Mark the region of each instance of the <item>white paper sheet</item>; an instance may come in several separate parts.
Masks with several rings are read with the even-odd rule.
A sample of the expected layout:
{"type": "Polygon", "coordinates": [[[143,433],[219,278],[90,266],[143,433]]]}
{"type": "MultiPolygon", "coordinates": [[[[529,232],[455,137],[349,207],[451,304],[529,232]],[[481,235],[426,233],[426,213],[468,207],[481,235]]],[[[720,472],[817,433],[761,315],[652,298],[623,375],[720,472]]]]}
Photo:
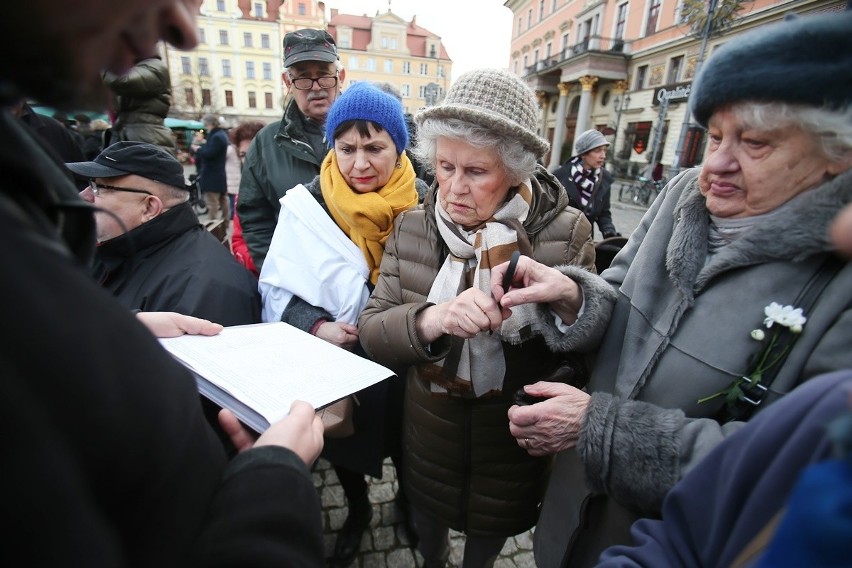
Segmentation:
{"type": "Polygon", "coordinates": [[[218,335],[210,337],[188,335],[160,340],[163,346],[203,380],[220,389],[262,417],[267,424],[253,425],[241,406],[231,408],[226,397],[217,399],[210,390],[199,386],[202,393],[221,405],[230,408],[244,421],[259,431],[286,415],[294,400],[303,400],[318,408],[393,376],[393,371],[331,344],[287,324],[278,322],[274,323],[227,327],[218,335]]]}

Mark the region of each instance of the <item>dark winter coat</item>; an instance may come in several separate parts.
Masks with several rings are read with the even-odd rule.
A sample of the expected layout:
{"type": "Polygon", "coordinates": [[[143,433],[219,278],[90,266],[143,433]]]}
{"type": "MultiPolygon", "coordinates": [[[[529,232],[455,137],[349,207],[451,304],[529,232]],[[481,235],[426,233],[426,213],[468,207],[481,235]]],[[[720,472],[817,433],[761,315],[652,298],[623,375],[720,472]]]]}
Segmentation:
{"type": "Polygon", "coordinates": [[[70,129],[56,119],[38,114],[28,104],[24,104],[20,120],[30,128],[37,136],[43,140],[52,151],[64,162],[76,162],[85,160],[83,149],[74,137],[70,129]]]}
{"type": "Polygon", "coordinates": [[[202,416],[196,386],[189,372],[168,355],[144,326],[92,280],[86,266],[94,248],[94,215],[67,179],[63,164],[52,159],[8,112],[0,115],[0,264],[16,269],[0,279],[0,293],[8,300],[2,309],[2,321],[11,331],[0,344],[0,396],[6,406],[0,418],[4,439],[2,515],[5,553],[27,558],[27,564],[43,566],[135,567],[279,565],[322,566],[320,503],[307,468],[294,453],[279,447],[260,448],[241,454],[228,465],[222,446],[202,416]]]}
{"type": "MultiPolygon", "coordinates": [[[[767,304],[796,305],[799,294],[834,248],[827,238],[829,221],[852,197],[852,170],[800,195],[795,203],[755,226],[707,260],[710,217],[698,186],[698,169],[682,173],[659,195],[610,268],[600,276],[585,275],[581,283],[606,281],[618,295],[611,315],[586,310],[579,319],[607,328],[599,347],[588,389],[592,396],[575,450],[562,451],[557,456],[535,537],[536,561],[540,567],[593,565],[600,551],[610,545],[627,542],[629,527],[637,517],[657,514],[667,491],[743,422],[720,424],[715,418],[725,399],[702,403],[698,400],[723,390],[749,369],[750,360],[761,348],[749,333],[762,326],[767,304]]],[[[802,332],[777,375],[760,411],[816,374],[852,366],[852,266],[847,261],[832,279],[808,315],[802,332]]]]}
{"type": "Polygon", "coordinates": [[[260,298],[255,278],[231,256],[227,248],[201,226],[189,203],[184,203],[122,235],[101,243],[97,249],[95,271],[99,282],[126,307],[143,311],[171,311],[202,318],[228,326],[260,322],[260,298]]]}
{"type": "Polygon", "coordinates": [[[195,154],[199,159],[199,185],[203,193],[227,193],[226,162],[227,150],[230,143],[228,136],[224,129],[216,127],[209,132],[205,143],[200,146],[195,150],[195,154]]]}
{"type": "Polygon", "coordinates": [[[571,164],[570,160],[554,171],[554,175],[564,187],[569,197],[569,205],[584,212],[590,223],[598,225],[603,238],[616,236],[617,232],[613,222],[610,203],[611,197],[611,188],[614,178],[606,169],[601,168],[601,174],[592,192],[590,200],[585,206],[581,205],[579,189],[571,177],[571,164]]]}
{"type": "MultiPolygon", "coordinates": [[[[852,392],[852,371],[846,370],[814,378],[761,414],[715,449],[665,497],[661,520],[643,519],[633,525],[633,546],[617,546],[607,550],[597,568],[633,567],[704,568],[728,568],[774,517],[789,507],[792,491],[808,466],[832,457],[832,449],[827,426],[837,417],[849,415],[852,392]]],[[[771,566],[848,566],[850,542],[838,542],[835,535],[848,534],[850,488],[847,481],[841,486],[821,486],[810,498],[808,506],[811,514],[822,502],[836,514],[810,520],[813,524],[801,528],[793,542],[783,543],[793,550],[807,542],[820,548],[820,557],[784,558],[782,564],[770,563],[771,566]],[[833,527],[846,527],[835,532],[833,527]]]]}
{"type": "Polygon", "coordinates": [[[282,120],[268,125],[261,130],[252,141],[246,156],[242,172],[237,209],[242,227],[243,237],[259,272],[267,253],[277,222],[280,205],[279,200],[294,186],[310,182],[319,172],[325,152],[318,154],[306,140],[301,113],[294,99],[286,107],[282,120]]]}
{"type": "Polygon", "coordinates": [[[120,141],[138,141],[150,143],[161,147],[172,154],[176,154],[175,138],[172,132],[164,123],[172,103],[170,78],[167,65],[160,58],[149,58],[138,63],[126,74],[121,76],[105,75],[105,82],[117,97],[117,110],[115,123],[112,128],[108,143],[111,144],[120,141]]]}
{"type": "MultiPolygon", "coordinates": [[[[471,399],[436,397],[430,393],[430,386],[421,373],[421,366],[443,359],[448,353],[449,336],[426,346],[418,339],[414,323],[418,313],[430,305],[426,300],[433,282],[448,253],[435,222],[436,189],[431,190],[422,206],[399,215],[385,249],[379,280],[358,323],[362,346],[374,360],[395,370],[412,366],[407,376],[404,416],[404,467],[410,499],[416,508],[443,524],[471,535],[503,537],[518,534],[534,525],[550,459],[530,457],[509,433],[507,415],[515,390],[552,374],[562,361],[559,352],[569,349],[555,327],[555,319],[545,307],[540,314],[544,334],[519,345],[502,344],[507,365],[502,396],[471,399]]],[[[588,222],[576,209],[568,208],[566,195],[552,176],[541,167],[533,181],[533,204],[524,226],[533,249],[524,251],[548,266],[594,269],[594,250],[588,222]]]]}

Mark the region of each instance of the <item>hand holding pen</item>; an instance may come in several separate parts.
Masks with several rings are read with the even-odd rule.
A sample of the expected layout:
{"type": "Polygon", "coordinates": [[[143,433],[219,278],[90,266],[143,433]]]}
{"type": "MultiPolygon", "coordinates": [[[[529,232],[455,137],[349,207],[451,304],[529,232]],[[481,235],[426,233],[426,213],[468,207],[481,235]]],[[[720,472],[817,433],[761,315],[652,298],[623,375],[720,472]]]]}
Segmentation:
{"type": "Polygon", "coordinates": [[[530,303],[547,303],[557,313],[566,324],[572,324],[576,319],[576,315],[582,305],[583,300],[582,291],[574,281],[557,270],[542,264],[526,256],[521,256],[510,274],[511,261],[499,265],[493,268],[491,277],[492,281],[491,291],[496,302],[500,305],[504,318],[508,318],[511,314],[510,307],[530,303]],[[504,280],[508,280],[509,286],[504,287],[504,280]]]}

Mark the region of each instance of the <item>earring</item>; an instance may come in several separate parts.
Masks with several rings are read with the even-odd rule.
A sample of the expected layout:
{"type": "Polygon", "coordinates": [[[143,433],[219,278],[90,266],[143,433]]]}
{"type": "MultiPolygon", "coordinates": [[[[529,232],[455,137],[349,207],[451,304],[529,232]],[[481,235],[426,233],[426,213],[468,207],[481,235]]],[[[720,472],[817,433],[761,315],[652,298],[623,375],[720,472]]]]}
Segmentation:
{"type": "Polygon", "coordinates": [[[402,167],[402,165],[401,160],[398,159],[396,163],[396,169],[401,169],[402,167]]]}

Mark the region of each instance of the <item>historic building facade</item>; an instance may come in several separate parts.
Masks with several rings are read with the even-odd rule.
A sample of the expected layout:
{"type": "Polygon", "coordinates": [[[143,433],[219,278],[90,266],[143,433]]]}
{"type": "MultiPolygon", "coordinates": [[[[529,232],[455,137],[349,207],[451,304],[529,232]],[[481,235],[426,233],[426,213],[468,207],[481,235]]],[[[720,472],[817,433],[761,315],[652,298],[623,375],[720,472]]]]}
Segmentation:
{"type": "Polygon", "coordinates": [[[612,143],[609,162],[618,175],[634,176],[661,162],[669,174],[702,162],[705,140],[704,131],[691,122],[687,109],[692,80],[702,61],[731,37],[761,25],[781,20],[788,11],[803,13],[845,9],[846,0],[755,0],[749,2],[730,0],[508,0],[503,4],[514,13],[509,68],[527,81],[537,94],[541,110],[540,133],[552,141],[552,150],[546,162],[551,170],[572,155],[574,136],[592,127],[602,131],[612,143]],[[705,34],[708,9],[712,1],[715,27],[723,33],[705,34]]]}
{"type": "Polygon", "coordinates": [[[432,105],[441,100],[448,87],[452,69],[452,62],[443,45],[439,36],[417,25],[415,18],[407,22],[389,9],[384,14],[377,13],[374,17],[342,14],[336,9],[332,9],[327,31],[336,39],[341,60],[347,72],[347,83],[370,81],[389,84],[400,94],[405,111],[414,114],[420,108],[432,105]]]}
{"type": "Polygon", "coordinates": [[[163,48],[163,55],[169,66],[173,92],[172,117],[197,119],[208,113],[216,114],[231,122],[247,119],[255,119],[269,122],[280,118],[286,93],[282,80],[282,37],[289,31],[302,28],[322,28],[326,26],[325,3],[306,0],[203,0],[198,21],[199,47],[191,52],[183,52],[169,47],[163,48]]]}
{"type": "Polygon", "coordinates": [[[337,41],[341,60],[347,71],[347,84],[364,80],[390,84],[400,95],[408,113],[439,101],[448,87],[453,65],[439,36],[417,25],[415,20],[405,21],[390,10],[372,17],[341,14],[337,9],[327,10],[326,3],[307,0],[203,0],[198,19],[199,47],[190,53],[163,46],[160,52],[169,67],[173,93],[173,103],[170,116],[195,120],[208,113],[219,115],[231,123],[246,119],[255,119],[269,122],[280,118],[287,94],[282,81],[282,41],[285,33],[302,28],[327,29],[337,41]]]}

